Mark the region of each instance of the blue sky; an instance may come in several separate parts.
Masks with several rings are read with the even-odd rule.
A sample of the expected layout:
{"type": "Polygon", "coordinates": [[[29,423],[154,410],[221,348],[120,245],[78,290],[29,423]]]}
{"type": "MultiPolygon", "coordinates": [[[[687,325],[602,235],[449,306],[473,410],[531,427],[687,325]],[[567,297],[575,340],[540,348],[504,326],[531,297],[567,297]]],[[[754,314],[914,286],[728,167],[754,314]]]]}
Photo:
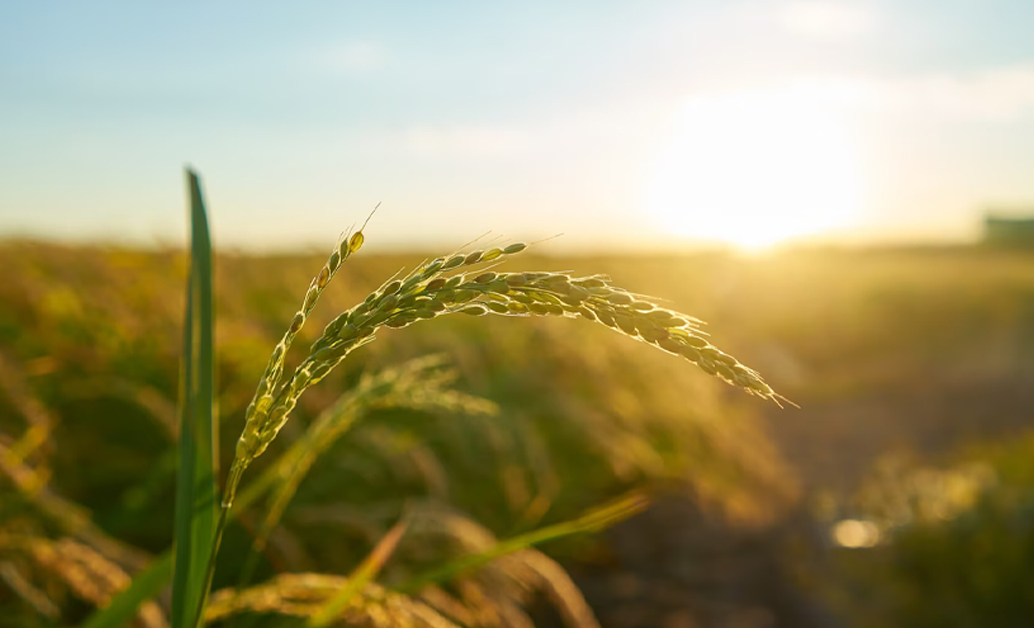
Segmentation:
{"type": "Polygon", "coordinates": [[[180,242],[185,234],[181,167],[193,163],[205,177],[217,244],[260,249],[325,244],[382,200],[370,240],[394,246],[458,244],[488,230],[514,237],[541,237],[564,231],[566,246],[646,246],[714,239],[750,242],[798,237],[855,239],[972,238],[982,205],[1034,206],[1034,3],[1026,1],[900,0],[894,2],[748,1],[699,0],[694,2],[438,3],[131,3],[29,2],[0,4],[0,235],[113,240],[135,243],[180,242]]]}

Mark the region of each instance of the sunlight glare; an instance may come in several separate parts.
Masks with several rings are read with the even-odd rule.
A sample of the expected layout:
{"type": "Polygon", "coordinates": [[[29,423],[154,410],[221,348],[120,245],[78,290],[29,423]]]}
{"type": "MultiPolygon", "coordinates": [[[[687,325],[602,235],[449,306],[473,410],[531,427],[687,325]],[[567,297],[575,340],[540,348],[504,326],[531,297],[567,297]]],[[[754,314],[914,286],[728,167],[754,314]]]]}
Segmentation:
{"type": "Polygon", "coordinates": [[[873,521],[850,519],[838,521],[832,528],[832,538],[839,546],[847,548],[867,548],[875,546],[880,541],[880,530],[873,521]]]}
{"type": "Polygon", "coordinates": [[[692,98],[684,105],[646,193],[646,210],[660,231],[698,241],[717,242],[748,249],[759,248],[848,226],[859,212],[862,199],[859,166],[842,110],[846,94],[819,86],[798,86],[775,89],[755,90],[692,98]]]}

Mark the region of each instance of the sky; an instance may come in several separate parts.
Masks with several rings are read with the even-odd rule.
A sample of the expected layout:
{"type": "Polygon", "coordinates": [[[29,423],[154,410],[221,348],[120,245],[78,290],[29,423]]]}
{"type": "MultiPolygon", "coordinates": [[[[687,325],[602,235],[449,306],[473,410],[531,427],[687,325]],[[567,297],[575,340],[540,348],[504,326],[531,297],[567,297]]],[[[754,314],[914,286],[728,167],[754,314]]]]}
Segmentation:
{"type": "Polygon", "coordinates": [[[602,249],[666,247],[721,242],[747,247],[802,241],[955,241],[975,239],[984,209],[1034,210],[1034,3],[1027,0],[896,0],[892,1],[745,0],[488,2],[224,2],[9,2],[0,4],[0,236],[156,245],[181,244],[186,235],[183,167],[190,163],[203,177],[216,246],[261,250],[332,245],[339,234],[382,204],[366,235],[380,246],[430,248],[461,243],[487,232],[509,238],[544,238],[562,232],[561,247],[602,249]]]}

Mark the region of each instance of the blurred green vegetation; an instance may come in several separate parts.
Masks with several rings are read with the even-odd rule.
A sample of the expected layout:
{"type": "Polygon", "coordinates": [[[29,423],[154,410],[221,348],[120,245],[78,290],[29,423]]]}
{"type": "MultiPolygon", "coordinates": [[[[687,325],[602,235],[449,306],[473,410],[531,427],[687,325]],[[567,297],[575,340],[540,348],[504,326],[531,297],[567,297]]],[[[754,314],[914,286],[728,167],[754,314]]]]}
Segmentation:
{"type": "MultiPolygon", "coordinates": [[[[609,535],[555,541],[542,549],[571,568],[605,626],[670,625],[847,625],[1015,625],[1032,614],[1031,496],[1034,485],[1034,442],[1026,437],[1034,394],[1034,255],[960,248],[852,251],[810,250],[746,259],[723,254],[557,258],[523,255],[505,268],[605,273],[632,290],[669,299],[673,308],[704,318],[719,345],[762,373],[776,389],[803,407],[784,411],[713,380],[689,365],[594,325],[576,321],[448,318],[382,334],[306,395],[284,433],[243,481],[255,480],[340,395],[368,375],[420,356],[437,353],[456,373],[459,390],[498,403],[498,415],[376,407],[316,461],[270,537],[253,582],[287,570],[349,574],[410,503],[459,516],[499,539],[577,517],[586,509],[637,488],[695,505],[631,520],[609,535]],[[942,517],[901,519],[902,505],[923,502],[885,487],[952,485],[915,476],[929,469],[983,469],[971,493],[942,517]],[[881,521],[881,542],[871,549],[836,549],[828,528],[844,517],[881,521]],[[775,567],[756,576],[737,576],[740,555],[766,556],[775,567]],[[634,559],[644,538],[672,550],[649,566],[634,559]],[[662,578],[676,588],[669,602],[644,601],[662,578]],[[663,607],[664,615],[634,614],[626,608],[663,607]],[[640,591],[624,606],[618,591],[640,591]]],[[[69,538],[95,550],[122,573],[133,573],[170,544],[172,520],[176,397],[186,261],[184,254],[11,242],[0,245],[0,461],[0,615],[26,626],[68,625],[81,621],[104,596],[76,590],[68,573],[45,560],[44,541],[69,538]]],[[[225,253],[216,258],[217,381],[224,461],[228,460],[258,376],[324,255],[253,256],[225,253]]],[[[329,320],[402,267],[412,267],[421,256],[362,253],[345,265],[301,335],[295,360],[329,320]]],[[[214,586],[234,586],[264,515],[260,502],[228,530],[214,586]]],[[[382,583],[399,583],[441,558],[415,535],[387,565],[382,583]]]]}
{"type": "Polygon", "coordinates": [[[900,625],[922,627],[1027,626],[1034,611],[1034,437],[1028,434],[1015,440],[965,447],[952,464],[933,467],[897,457],[882,459],[877,472],[861,487],[852,501],[855,513],[870,520],[881,532],[881,544],[867,550],[842,550],[835,560],[844,577],[841,586],[855,594],[846,597],[843,590],[828,592],[862,626],[900,625]]]}

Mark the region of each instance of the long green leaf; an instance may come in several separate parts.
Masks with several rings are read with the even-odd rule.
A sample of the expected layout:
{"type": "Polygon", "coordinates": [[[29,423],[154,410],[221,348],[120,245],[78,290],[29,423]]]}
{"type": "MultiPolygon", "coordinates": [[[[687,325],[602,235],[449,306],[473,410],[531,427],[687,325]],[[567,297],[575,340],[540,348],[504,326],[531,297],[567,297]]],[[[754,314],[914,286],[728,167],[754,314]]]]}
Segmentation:
{"type": "Polygon", "coordinates": [[[377,574],[392,554],[408,527],[408,518],[404,516],[380,541],[370,553],[348,578],[348,583],[316,613],[310,617],[307,623],[307,628],[323,628],[339,617],[352,601],[377,574]]]}
{"type": "Polygon", "coordinates": [[[113,598],[107,606],[93,614],[80,628],[121,628],[127,625],[135,616],[140,605],[156,596],[167,584],[173,569],[173,554],[165,553],[134,578],[129,587],[113,598]]]}
{"type": "Polygon", "coordinates": [[[454,561],[419,575],[400,585],[396,590],[400,592],[410,594],[415,593],[429,584],[442,582],[475,570],[500,557],[549,541],[576,534],[597,532],[643,511],[649,504],[648,496],[640,493],[634,493],[603,506],[592,509],[576,519],[545,527],[501,541],[485,550],[466,556],[461,557],[454,561]]]}
{"type": "MultiPolygon", "coordinates": [[[[419,575],[396,588],[400,593],[415,593],[428,584],[441,582],[478,568],[502,556],[552,540],[575,534],[596,532],[641,512],[650,502],[646,496],[634,493],[604,506],[593,509],[577,519],[539,529],[500,542],[482,552],[462,557],[455,561],[419,575]]],[[[84,628],[116,628],[124,625],[126,613],[132,613],[145,601],[155,596],[167,583],[171,575],[172,552],[167,551],[158,557],[149,569],[135,578],[129,588],[119,593],[106,608],[98,611],[84,624],[84,628]],[[148,583],[137,583],[146,579],[148,583]]],[[[246,491],[239,496],[228,518],[233,519],[274,485],[276,467],[271,467],[263,477],[258,490],[246,491]]]]}
{"type": "MultiPolygon", "coordinates": [[[[135,577],[129,587],[116,595],[108,606],[98,610],[89,617],[83,628],[120,628],[126,624],[125,613],[134,613],[142,603],[156,596],[169,582],[173,575],[174,549],[168,549],[156,558],[151,567],[135,577]],[[147,580],[147,584],[137,582],[141,580],[147,580]]],[[[236,498],[233,510],[228,512],[227,521],[235,520],[237,513],[244,511],[274,486],[277,479],[279,467],[273,465],[257,481],[249,484],[249,489],[258,489],[244,491],[236,498]]]]}
{"type": "Polygon", "coordinates": [[[199,177],[188,169],[187,179],[190,198],[191,234],[191,257],[184,331],[180,395],[181,414],[175,524],[175,563],[172,604],[172,628],[189,628],[207,594],[206,569],[217,526],[218,497],[215,479],[218,469],[218,444],[214,413],[214,381],[211,246],[199,177]]]}

